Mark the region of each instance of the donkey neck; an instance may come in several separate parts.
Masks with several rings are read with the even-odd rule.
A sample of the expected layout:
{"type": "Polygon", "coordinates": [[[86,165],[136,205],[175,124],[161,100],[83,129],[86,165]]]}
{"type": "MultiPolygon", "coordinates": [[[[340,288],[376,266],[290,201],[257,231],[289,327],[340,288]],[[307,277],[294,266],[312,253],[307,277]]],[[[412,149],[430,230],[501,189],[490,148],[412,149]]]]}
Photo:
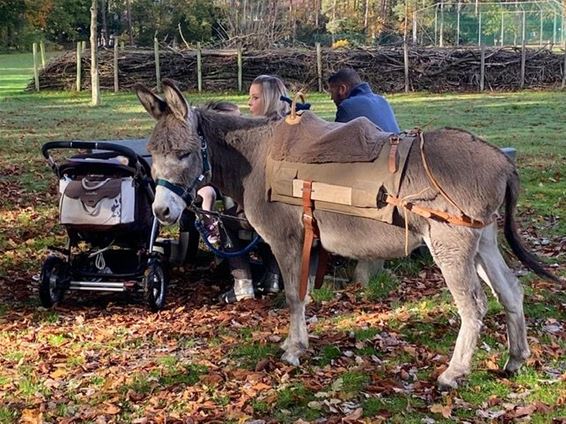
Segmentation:
{"type": "Polygon", "coordinates": [[[199,127],[208,145],[210,153],[209,158],[212,170],[212,183],[218,187],[226,194],[234,198],[238,203],[243,204],[243,196],[245,183],[252,171],[264,168],[271,137],[273,121],[267,119],[249,118],[238,117],[211,111],[199,110],[199,127]]]}

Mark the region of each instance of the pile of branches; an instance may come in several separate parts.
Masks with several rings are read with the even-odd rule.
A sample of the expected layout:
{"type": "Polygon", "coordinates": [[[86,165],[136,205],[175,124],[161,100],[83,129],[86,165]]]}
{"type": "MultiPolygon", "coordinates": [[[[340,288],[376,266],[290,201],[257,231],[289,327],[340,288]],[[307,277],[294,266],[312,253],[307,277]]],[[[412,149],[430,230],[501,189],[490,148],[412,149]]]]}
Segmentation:
{"type": "MultiPolygon", "coordinates": [[[[456,91],[475,91],[479,89],[481,52],[479,48],[422,48],[410,47],[409,52],[409,82],[411,91],[451,92],[456,91]]],[[[322,72],[323,84],[332,73],[343,67],[352,67],[358,70],[362,77],[378,92],[399,92],[405,90],[403,48],[385,48],[342,50],[322,49],[322,72]]],[[[274,74],[280,76],[293,92],[300,88],[318,90],[318,80],[315,50],[303,48],[256,51],[243,51],[243,87],[245,91],[253,79],[260,74],[274,74]]],[[[486,48],[485,53],[485,89],[508,91],[520,88],[521,66],[521,48],[486,48]]],[[[237,77],[238,73],[236,50],[204,50],[202,54],[202,82],[204,90],[221,92],[238,89],[237,77]]],[[[525,88],[551,88],[560,85],[564,71],[564,55],[543,48],[526,50],[525,88]]],[[[152,50],[130,50],[120,52],[118,60],[120,90],[129,90],[137,82],[155,86],[156,78],[154,54],[152,50]]],[[[195,50],[167,50],[160,53],[160,77],[174,79],[183,90],[195,90],[197,86],[197,55],[195,50]]],[[[39,76],[41,89],[74,90],[76,85],[76,58],[74,52],[68,52],[49,63],[39,76]]],[[[100,79],[101,89],[114,89],[113,54],[112,50],[100,50],[99,55],[100,79]]],[[[82,87],[88,89],[90,85],[90,53],[86,51],[82,60],[82,87]]]]}

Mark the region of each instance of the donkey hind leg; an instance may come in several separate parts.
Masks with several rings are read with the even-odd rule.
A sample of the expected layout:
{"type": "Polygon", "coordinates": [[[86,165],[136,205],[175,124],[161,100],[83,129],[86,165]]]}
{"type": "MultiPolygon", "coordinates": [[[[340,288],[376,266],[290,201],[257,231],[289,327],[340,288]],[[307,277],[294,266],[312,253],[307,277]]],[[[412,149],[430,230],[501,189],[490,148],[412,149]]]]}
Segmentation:
{"type": "Polygon", "coordinates": [[[293,365],[299,365],[299,358],[305,352],[308,347],[308,335],[305,317],[305,301],[299,300],[299,283],[300,263],[297,259],[300,255],[300,246],[298,247],[297,254],[290,254],[290,249],[289,244],[278,246],[274,242],[271,247],[280,267],[285,287],[286,300],[289,310],[289,331],[286,340],[282,343],[281,348],[285,351],[281,359],[293,365]]]}
{"type": "Polygon", "coordinates": [[[497,246],[497,229],[495,223],[483,230],[479,245],[478,253],[476,257],[476,268],[479,275],[491,288],[495,296],[505,309],[507,324],[507,332],[509,353],[510,357],[505,365],[504,370],[509,373],[515,373],[530,355],[527,339],[525,319],[523,309],[523,289],[518,280],[506,264],[497,246]]]}
{"type": "Polygon", "coordinates": [[[456,228],[437,223],[431,223],[430,234],[425,240],[437,265],[440,269],[457,306],[461,320],[461,324],[453,354],[448,367],[438,378],[438,385],[442,388],[456,388],[458,379],[468,374],[470,370],[472,356],[475,350],[482,324],[482,320],[487,310],[487,299],[476,272],[474,265],[474,259],[476,254],[479,236],[477,232],[464,228],[456,228]]]}

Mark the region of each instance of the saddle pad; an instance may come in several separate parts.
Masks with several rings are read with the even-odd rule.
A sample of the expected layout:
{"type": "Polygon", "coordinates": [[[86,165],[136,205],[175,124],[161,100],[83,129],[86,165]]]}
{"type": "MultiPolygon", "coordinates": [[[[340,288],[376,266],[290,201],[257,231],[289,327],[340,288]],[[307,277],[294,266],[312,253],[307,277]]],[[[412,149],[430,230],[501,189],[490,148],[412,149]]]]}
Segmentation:
{"type": "Polygon", "coordinates": [[[305,111],[291,123],[286,120],[281,120],[274,128],[271,156],[273,160],[306,163],[337,163],[370,162],[376,159],[384,144],[386,144],[391,135],[378,129],[371,121],[364,117],[357,118],[346,123],[332,122],[325,121],[309,111],[305,111]]]}
{"type": "Polygon", "coordinates": [[[390,172],[388,165],[389,155],[391,146],[388,142],[382,149],[378,157],[373,162],[341,163],[308,164],[298,162],[278,161],[268,156],[266,167],[266,194],[268,201],[274,201],[297,205],[302,205],[302,187],[305,180],[312,181],[312,197],[316,209],[373,219],[392,224],[395,206],[382,202],[378,202],[378,195],[383,192],[398,195],[399,187],[407,159],[415,136],[402,134],[399,138],[399,143],[397,147],[398,166],[395,172],[390,172]]]}

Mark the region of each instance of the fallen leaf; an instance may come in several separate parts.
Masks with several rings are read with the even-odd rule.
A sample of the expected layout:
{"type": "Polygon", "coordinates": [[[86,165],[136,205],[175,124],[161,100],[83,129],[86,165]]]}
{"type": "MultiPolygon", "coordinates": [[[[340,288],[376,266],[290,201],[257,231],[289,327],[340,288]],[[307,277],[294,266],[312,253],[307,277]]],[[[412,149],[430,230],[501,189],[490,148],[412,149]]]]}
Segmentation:
{"type": "Polygon", "coordinates": [[[67,370],[66,370],[62,368],[57,368],[56,370],[50,373],[50,377],[53,379],[58,379],[67,375],[68,374],[67,370]]]}
{"type": "Polygon", "coordinates": [[[441,414],[444,418],[448,418],[451,417],[452,407],[451,405],[434,404],[430,407],[430,411],[434,413],[441,414]]]}
{"type": "Polygon", "coordinates": [[[105,410],[104,408],[104,413],[111,415],[115,415],[118,414],[121,410],[121,408],[116,405],[112,404],[107,404],[105,410]]]}

